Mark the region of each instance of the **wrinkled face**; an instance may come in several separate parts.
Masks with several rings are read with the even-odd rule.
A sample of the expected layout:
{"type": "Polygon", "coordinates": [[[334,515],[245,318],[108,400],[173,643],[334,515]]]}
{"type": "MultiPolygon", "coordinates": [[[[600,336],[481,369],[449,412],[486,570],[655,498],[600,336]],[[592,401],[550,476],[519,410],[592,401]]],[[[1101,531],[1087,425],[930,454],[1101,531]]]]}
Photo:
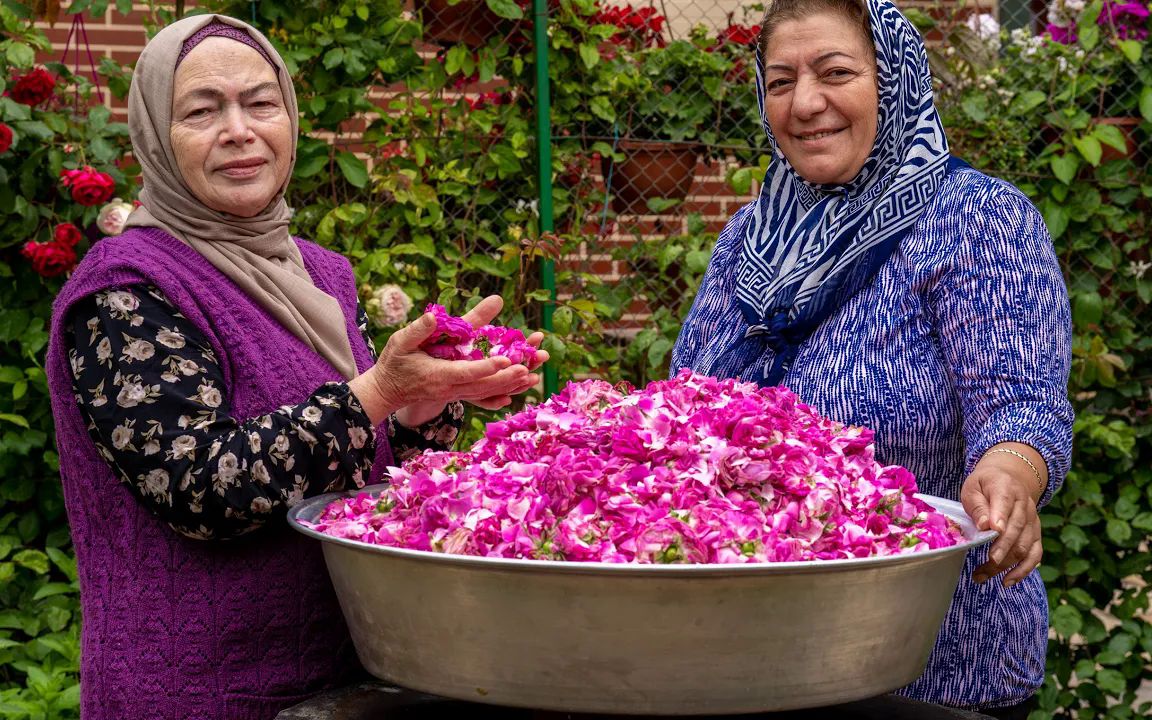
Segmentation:
{"type": "Polygon", "coordinates": [[[859,27],[838,13],[822,13],[801,19],[783,22],[773,31],[765,49],[765,110],[767,119],[781,151],[799,175],[810,182],[821,184],[844,184],[856,177],[873,149],[878,127],[878,96],[874,48],[859,27]]]}
{"type": "Polygon", "coordinates": [[[229,38],[211,37],[198,44],[177,67],[174,82],[170,139],[179,170],[185,183],[197,199],[214,210],[241,217],[254,217],[269,205],[287,179],[292,163],[292,126],[274,68],[254,49],[229,38]]]}

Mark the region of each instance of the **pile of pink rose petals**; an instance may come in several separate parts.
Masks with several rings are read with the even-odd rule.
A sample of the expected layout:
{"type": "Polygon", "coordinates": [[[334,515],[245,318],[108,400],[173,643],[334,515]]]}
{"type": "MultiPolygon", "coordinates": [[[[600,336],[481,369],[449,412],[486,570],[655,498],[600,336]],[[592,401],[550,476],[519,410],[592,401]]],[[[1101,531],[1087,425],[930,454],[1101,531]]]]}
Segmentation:
{"type": "Polygon", "coordinates": [[[489,557],[620,563],[753,563],[857,558],[923,551],[955,545],[963,539],[957,524],[915,497],[915,478],[905,468],[876,463],[872,431],[823,419],[787,389],[708,377],[686,371],[637,391],[598,380],[574,382],[547,401],[487,425],[486,435],[466,452],[426,452],[391,470],[392,483],[379,494],[365,493],[329,504],[311,528],[337,537],[408,549],[489,557]]]}

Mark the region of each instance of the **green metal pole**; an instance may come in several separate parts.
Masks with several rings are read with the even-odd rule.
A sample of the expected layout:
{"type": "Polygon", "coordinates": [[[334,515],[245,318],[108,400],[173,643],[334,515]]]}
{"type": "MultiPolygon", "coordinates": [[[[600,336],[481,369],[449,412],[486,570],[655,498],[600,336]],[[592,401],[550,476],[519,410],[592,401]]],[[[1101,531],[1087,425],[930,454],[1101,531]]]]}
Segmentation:
{"type": "MultiPolygon", "coordinates": [[[[554,228],[552,188],[551,124],[550,117],[550,93],[547,26],[548,22],[548,0],[533,0],[537,103],[536,107],[537,121],[539,230],[541,234],[553,232],[554,228]]],[[[545,333],[549,335],[553,334],[553,316],[556,298],[555,271],[553,259],[542,257],[540,270],[542,286],[549,292],[550,298],[543,308],[543,325],[545,333]]],[[[549,397],[559,390],[559,377],[554,363],[550,362],[544,366],[544,397],[549,397]]]]}

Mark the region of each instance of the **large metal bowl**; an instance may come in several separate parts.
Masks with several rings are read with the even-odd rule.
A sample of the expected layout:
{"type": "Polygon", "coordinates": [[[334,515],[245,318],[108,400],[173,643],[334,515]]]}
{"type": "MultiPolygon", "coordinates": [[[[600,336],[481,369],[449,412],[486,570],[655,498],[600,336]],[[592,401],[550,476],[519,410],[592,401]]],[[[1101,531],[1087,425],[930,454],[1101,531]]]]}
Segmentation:
{"type": "Polygon", "coordinates": [[[829,705],[883,694],[911,682],[922,672],[957,584],[966,552],[995,538],[995,533],[978,531],[958,503],[930,496],[919,496],[961,524],[967,542],[955,547],[893,557],[745,565],[640,565],[497,559],[443,554],[378,546],[323,535],[301,525],[300,520],[314,520],[329,502],[355,493],[336,493],[305,500],[288,514],[294,528],[322,542],[325,559],[360,659],[371,674],[409,688],[454,698],[504,705],[574,712],[687,715],[775,711],[829,705]]]}

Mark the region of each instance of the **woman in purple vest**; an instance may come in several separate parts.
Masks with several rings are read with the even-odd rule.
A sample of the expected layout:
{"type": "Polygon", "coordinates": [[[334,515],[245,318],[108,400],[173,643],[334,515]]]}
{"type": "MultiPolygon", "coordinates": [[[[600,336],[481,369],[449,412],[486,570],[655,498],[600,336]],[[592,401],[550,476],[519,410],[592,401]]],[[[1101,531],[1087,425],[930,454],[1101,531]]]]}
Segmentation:
{"type": "MultiPolygon", "coordinates": [[[[372,483],[395,458],[452,444],[462,420],[461,399],[494,409],[537,382],[529,369],[500,358],[465,363],[432,359],[416,349],[435,327],[430,315],[395,333],[375,362],[347,259],[289,235],[285,189],[294,163],[298,129],[295,93],[277,51],[255,29],[232,18],[207,14],[179,21],[160,32],[141,53],[128,101],[133,150],[143,169],[142,205],[129,218],[130,231],[96,244],[60,293],[54,309],[48,369],[68,514],[79,566],[83,619],[81,667],[82,713],[85,719],[262,720],[357,673],[358,665],[317,544],[288,529],[283,512],[307,496],[372,483]]],[[[467,317],[477,326],[493,320],[502,303],[495,296],[480,303],[467,317]]]]}

